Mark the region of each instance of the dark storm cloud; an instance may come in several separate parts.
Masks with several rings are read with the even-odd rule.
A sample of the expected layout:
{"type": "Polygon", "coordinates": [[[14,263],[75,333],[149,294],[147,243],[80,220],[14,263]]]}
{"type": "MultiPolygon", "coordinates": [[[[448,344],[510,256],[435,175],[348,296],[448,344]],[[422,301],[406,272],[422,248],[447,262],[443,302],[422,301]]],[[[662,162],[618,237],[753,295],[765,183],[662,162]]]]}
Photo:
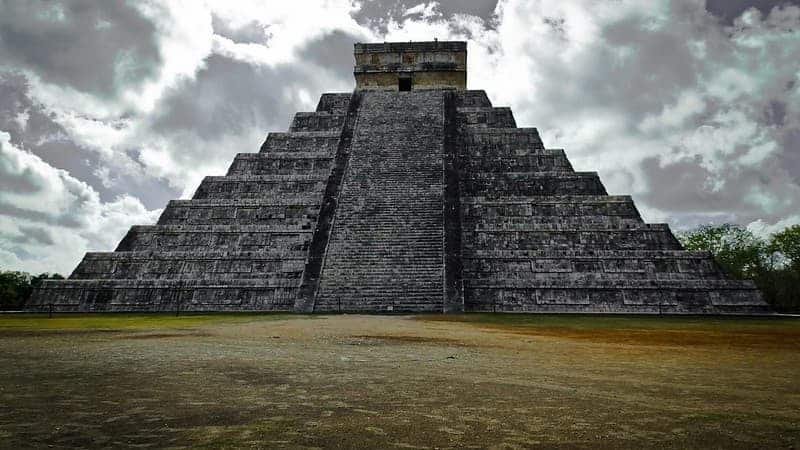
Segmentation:
{"type": "Polygon", "coordinates": [[[648,30],[641,21],[633,18],[611,24],[602,34],[607,44],[590,62],[592,70],[587,70],[584,76],[584,85],[580,91],[583,95],[590,94],[595,102],[606,103],[626,102],[625,108],[632,114],[642,114],[659,110],[683,88],[694,84],[697,79],[697,68],[685,37],[668,29],[657,31],[648,30]],[[621,48],[627,48],[630,53],[629,57],[622,61],[617,60],[614,53],[621,48]],[[621,90],[639,94],[620,97],[621,90]]]}
{"type": "Polygon", "coordinates": [[[71,87],[79,91],[105,96],[114,96],[123,86],[140,83],[156,75],[161,60],[157,45],[154,25],[128,2],[83,0],[57,1],[29,0],[2,0],[0,7],[0,64],[11,64],[32,70],[47,82],[71,87]]]}
{"type": "MultiPolygon", "coordinates": [[[[592,16],[588,13],[541,4],[507,7],[503,14],[530,15],[532,35],[518,34],[525,26],[519,23],[507,37],[521,36],[526,59],[532,63],[532,95],[518,89],[510,96],[520,124],[540,127],[549,146],[565,147],[579,170],[598,170],[613,194],[634,193],[648,220],[667,220],[681,228],[704,222],[726,220],[746,225],[760,220],[769,225],[797,216],[800,206],[800,138],[800,113],[797,106],[796,74],[800,72],[800,45],[790,30],[796,25],[796,12],[787,8],[771,10],[734,30],[720,26],[720,21],[707,13],[701,4],[676,0],[651,10],[628,4],[628,13],[592,16]]],[[[513,63],[501,71],[514,71],[513,63]]]]}
{"type": "Polygon", "coordinates": [[[641,196],[641,200],[653,207],[672,212],[670,221],[683,229],[711,221],[720,222],[727,221],[746,224],[759,220],[774,223],[797,212],[800,207],[800,187],[789,179],[790,175],[781,165],[779,156],[770,157],[757,167],[746,167],[723,174],[724,189],[711,189],[708,181],[717,178],[718,174],[710,172],[702,166],[702,159],[699,155],[694,158],[687,158],[672,162],[665,162],[659,157],[646,158],[641,165],[644,176],[653,188],[641,196]],[[753,193],[783,191],[785,196],[779,204],[766,205],[753,193]]]}
{"type": "MultiPolygon", "coordinates": [[[[296,67],[286,65],[275,68],[257,66],[220,55],[211,55],[206,62],[206,66],[197,73],[195,80],[168,92],[157,111],[151,118],[151,130],[159,135],[166,136],[188,132],[203,140],[214,140],[225,135],[236,135],[255,126],[281,125],[282,130],[293,116],[292,103],[287,100],[284,89],[296,89],[307,86],[307,76],[296,67]]],[[[187,157],[198,157],[191,149],[187,149],[187,157]]],[[[237,149],[241,151],[254,151],[254,149],[237,149]]]]}
{"type": "Polygon", "coordinates": [[[314,71],[308,71],[297,65],[264,66],[251,64],[226,56],[215,54],[210,56],[192,81],[180,85],[166,93],[155,113],[148,117],[141,131],[144,140],[154,139],[168,144],[161,147],[171,162],[167,169],[177,171],[183,183],[193,182],[203,175],[222,174],[236,153],[257,151],[269,131],[286,131],[296,111],[313,108],[319,95],[326,89],[315,85],[314,71]],[[301,105],[301,90],[313,101],[313,105],[301,105]]]}
{"type": "Polygon", "coordinates": [[[311,62],[319,66],[320,69],[329,71],[335,74],[339,78],[348,82],[354,84],[353,75],[353,66],[354,62],[353,51],[353,45],[357,42],[365,42],[365,36],[354,36],[341,31],[335,31],[308,42],[300,52],[300,56],[303,61],[311,62]]]}

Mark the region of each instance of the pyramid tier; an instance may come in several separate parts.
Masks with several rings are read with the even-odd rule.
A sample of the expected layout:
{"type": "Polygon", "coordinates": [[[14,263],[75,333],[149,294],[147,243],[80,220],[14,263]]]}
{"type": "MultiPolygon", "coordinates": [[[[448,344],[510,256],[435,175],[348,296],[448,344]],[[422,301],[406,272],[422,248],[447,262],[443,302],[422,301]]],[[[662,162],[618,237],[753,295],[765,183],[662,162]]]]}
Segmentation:
{"type": "Polygon", "coordinates": [[[502,146],[511,146],[536,149],[544,149],[544,146],[536,128],[474,128],[466,131],[463,136],[463,139],[467,152],[474,148],[484,148],[495,145],[502,146]]]}
{"type": "MultiPolygon", "coordinates": [[[[469,278],[525,278],[537,274],[590,273],[621,274],[651,274],[656,279],[662,274],[680,274],[684,278],[694,278],[709,277],[715,279],[723,279],[724,275],[709,253],[678,250],[602,250],[588,251],[566,250],[475,250],[464,255],[464,275],[469,278]]],[[[673,275],[666,275],[661,278],[668,279],[673,275]]]]}
{"type": "Polygon", "coordinates": [[[464,230],[463,246],[465,253],[478,248],[519,250],[541,249],[566,250],[571,249],[584,251],[617,249],[624,250],[681,250],[680,244],[670,231],[666,224],[640,224],[623,229],[597,228],[582,227],[572,228],[553,226],[536,230],[506,231],[502,230],[480,231],[464,230]]]}
{"type": "Polygon", "coordinates": [[[189,251],[197,249],[208,249],[254,251],[269,249],[273,251],[305,250],[311,237],[312,230],[282,226],[276,227],[257,225],[143,225],[132,227],[120,243],[115,251],[144,251],[153,250],[176,251],[189,251]]]}
{"type": "Polygon", "coordinates": [[[465,298],[465,310],[470,311],[598,313],[666,313],[759,314],[768,313],[769,309],[760,297],[760,293],[751,282],[735,280],[643,280],[557,281],[547,282],[531,280],[503,279],[465,280],[464,292],[465,298]]]}
{"type": "Polygon", "coordinates": [[[461,163],[462,170],[470,172],[574,172],[573,168],[562,149],[535,149],[528,148],[514,149],[509,146],[504,146],[505,152],[494,149],[479,149],[467,155],[462,156],[461,163]]]}
{"type": "Polygon", "coordinates": [[[270,132],[260,149],[260,153],[279,153],[306,152],[323,153],[331,156],[335,154],[338,144],[340,136],[340,131],[334,130],[335,131],[313,132],[270,132]]]}
{"type": "Polygon", "coordinates": [[[323,93],[321,96],[316,109],[317,112],[326,112],[336,114],[346,114],[352,97],[352,93],[323,93]]]}
{"type": "Polygon", "coordinates": [[[310,132],[333,131],[340,130],[344,124],[345,114],[339,113],[333,113],[326,111],[318,112],[300,112],[296,113],[290,127],[290,132],[310,132]]]}
{"type": "Polygon", "coordinates": [[[516,128],[516,123],[510,108],[506,107],[457,107],[458,119],[463,126],[481,128],[516,128]]]}
{"type": "Polygon", "coordinates": [[[491,108],[492,104],[484,90],[466,90],[458,94],[455,99],[456,101],[456,107],[487,107],[491,108]]]}
{"type": "Polygon", "coordinates": [[[72,274],[70,279],[207,279],[276,279],[297,280],[302,274],[306,254],[300,250],[279,252],[249,251],[216,251],[165,252],[153,251],[115,252],[89,252],[72,274]]]}
{"type": "Polygon", "coordinates": [[[528,216],[484,218],[466,218],[462,223],[462,229],[466,232],[509,232],[518,231],[522,232],[537,231],[580,230],[614,230],[637,229],[641,226],[642,222],[638,217],[626,217],[598,215],[596,216],[563,216],[559,217],[547,216],[528,216]]]}
{"type": "Polygon", "coordinates": [[[583,196],[562,195],[558,196],[527,196],[505,197],[462,197],[464,220],[480,222],[493,219],[497,217],[519,218],[534,217],[551,217],[556,221],[561,217],[580,216],[590,218],[595,216],[629,218],[641,218],[630,196],[590,195],[583,196]]]}
{"type": "Polygon", "coordinates": [[[305,229],[309,228],[316,222],[321,200],[321,195],[292,196],[287,195],[268,198],[238,199],[206,199],[174,200],[170,201],[158,220],[158,225],[258,225],[298,227],[305,229]]]}
{"type": "Polygon", "coordinates": [[[149,312],[170,311],[287,311],[292,309],[297,289],[296,280],[244,279],[169,279],[159,280],[143,279],[79,280],[69,279],[56,282],[45,282],[40,290],[34,294],[30,307],[32,311],[47,311],[51,308],[58,311],[73,312],[86,312],[145,311],[149,312]]]}
{"type": "Polygon", "coordinates": [[[232,176],[209,176],[204,178],[194,195],[194,199],[226,199],[249,198],[261,198],[271,196],[306,194],[323,192],[326,186],[327,176],[317,175],[236,175],[232,176]]]}
{"type": "Polygon", "coordinates": [[[333,157],[325,152],[270,152],[268,153],[243,153],[237,154],[227,173],[228,176],[247,175],[287,175],[291,174],[298,175],[326,176],[330,173],[333,157]]]}
{"type": "Polygon", "coordinates": [[[606,191],[596,172],[470,172],[461,179],[462,193],[467,196],[532,196],[541,195],[545,196],[560,195],[604,195],[606,191]]]}

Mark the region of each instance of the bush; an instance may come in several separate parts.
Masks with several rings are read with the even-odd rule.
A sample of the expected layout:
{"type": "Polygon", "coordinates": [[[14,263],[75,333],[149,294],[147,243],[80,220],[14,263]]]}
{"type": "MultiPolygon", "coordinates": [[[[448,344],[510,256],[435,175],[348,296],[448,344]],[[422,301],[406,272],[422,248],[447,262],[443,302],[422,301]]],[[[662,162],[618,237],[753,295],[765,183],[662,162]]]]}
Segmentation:
{"type": "Polygon", "coordinates": [[[687,250],[700,250],[709,251],[723,270],[736,279],[752,279],[761,291],[766,301],[778,311],[785,312],[800,312],[800,225],[789,227],[765,239],[759,238],[748,230],[737,225],[724,224],[718,226],[706,225],[685,233],[679,234],[679,239],[687,250]]]}
{"type": "Polygon", "coordinates": [[[28,273],[15,271],[0,271],[0,310],[17,310],[22,309],[33,291],[34,288],[41,285],[42,281],[49,279],[64,279],[63,275],[44,273],[36,276],[32,276],[28,273]]]}

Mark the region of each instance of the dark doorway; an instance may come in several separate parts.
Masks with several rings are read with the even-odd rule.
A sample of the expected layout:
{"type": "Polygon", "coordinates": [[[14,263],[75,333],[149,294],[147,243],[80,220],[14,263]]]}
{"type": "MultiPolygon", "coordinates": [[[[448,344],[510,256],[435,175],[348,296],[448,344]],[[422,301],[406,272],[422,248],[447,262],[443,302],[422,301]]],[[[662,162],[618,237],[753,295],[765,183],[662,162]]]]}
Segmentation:
{"type": "Polygon", "coordinates": [[[412,84],[412,80],[409,78],[399,78],[399,91],[411,91],[412,84]]]}

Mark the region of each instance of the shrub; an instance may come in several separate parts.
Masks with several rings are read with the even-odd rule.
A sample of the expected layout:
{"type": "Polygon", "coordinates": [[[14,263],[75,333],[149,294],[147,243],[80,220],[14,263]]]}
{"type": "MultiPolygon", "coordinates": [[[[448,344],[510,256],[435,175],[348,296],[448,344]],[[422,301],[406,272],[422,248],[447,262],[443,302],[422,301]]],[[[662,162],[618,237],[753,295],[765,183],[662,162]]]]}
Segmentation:
{"type": "Polygon", "coordinates": [[[17,310],[22,309],[33,291],[34,288],[40,285],[45,279],[64,279],[63,275],[44,273],[33,277],[29,273],[16,271],[0,271],[0,310],[17,310]]]}
{"type": "Polygon", "coordinates": [[[706,225],[685,233],[679,234],[679,239],[687,250],[700,250],[709,251],[723,270],[736,279],[752,279],[762,292],[766,301],[780,312],[800,312],[800,225],[789,227],[771,236],[766,240],[758,237],[748,230],[737,225],[724,224],[722,225],[706,225]]]}

